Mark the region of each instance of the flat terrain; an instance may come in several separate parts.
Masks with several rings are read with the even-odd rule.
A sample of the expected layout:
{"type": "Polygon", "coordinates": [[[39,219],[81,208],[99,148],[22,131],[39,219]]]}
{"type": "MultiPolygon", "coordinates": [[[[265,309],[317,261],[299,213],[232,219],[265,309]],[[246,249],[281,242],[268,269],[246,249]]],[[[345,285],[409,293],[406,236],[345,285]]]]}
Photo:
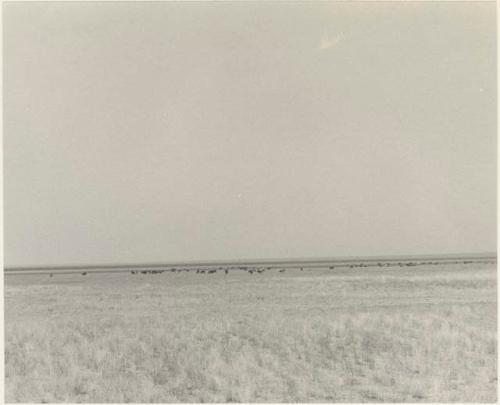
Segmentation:
{"type": "Polygon", "coordinates": [[[5,386],[7,402],[398,402],[493,402],[497,401],[496,264],[473,264],[380,268],[279,270],[275,269],[253,274],[240,270],[210,274],[168,272],[160,274],[99,274],[5,275],[5,386]]]}

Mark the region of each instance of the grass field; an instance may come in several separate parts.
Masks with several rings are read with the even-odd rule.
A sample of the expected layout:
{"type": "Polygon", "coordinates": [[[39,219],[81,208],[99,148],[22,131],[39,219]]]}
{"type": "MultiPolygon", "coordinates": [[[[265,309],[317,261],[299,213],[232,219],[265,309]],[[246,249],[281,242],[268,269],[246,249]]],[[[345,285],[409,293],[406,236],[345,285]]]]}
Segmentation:
{"type": "Polygon", "coordinates": [[[251,275],[243,271],[202,275],[192,273],[55,275],[5,276],[5,389],[7,402],[385,402],[497,402],[496,265],[477,264],[422,266],[399,268],[273,270],[251,275]]]}

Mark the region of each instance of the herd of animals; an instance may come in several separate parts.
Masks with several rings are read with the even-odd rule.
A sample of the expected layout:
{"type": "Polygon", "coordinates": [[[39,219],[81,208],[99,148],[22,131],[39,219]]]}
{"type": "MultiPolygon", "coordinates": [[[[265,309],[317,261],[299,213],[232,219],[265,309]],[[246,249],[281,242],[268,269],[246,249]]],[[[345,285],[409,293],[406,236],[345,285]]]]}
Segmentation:
{"type": "MultiPolygon", "coordinates": [[[[420,265],[438,265],[443,263],[437,261],[429,261],[425,262],[394,262],[362,263],[340,264],[336,267],[361,268],[366,267],[390,267],[397,266],[402,267],[406,266],[410,267],[420,265]]],[[[139,274],[160,274],[166,272],[188,272],[192,271],[198,274],[215,274],[219,270],[227,275],[230,272],[228,268],[209,269],[177,268],[172,268],[168,269],[144,270],[131,270],[130,273],[134,275],[139,274]]],[[[232,269],[237,270],[242,270],[247,272],[250,274],[258,273],[259,274],[274,268],[271,267],[263,267],[259,268],[255,267],[244,267],[237,267],[232,269]]],[[[475,261],[457,261],[455,262],[446,262],[449,264],[469,264],[475,261]]],[[[285,272],[286,268],[278,268],[277,270],[281,273],[285,272]]],[[[332,265],[328,267],[331,271],[336,268],[332,265]]],[[[86,276],[88,272],[82,272],[81,275],[86,276]]],[[[300,271],[303,271],[304,267],[300,267],[300,271]]],[[[50,277],[53,277],[53,273],[50,273],[50,277]]]]}
{"type": "MultiPolygon", "coordinates": [[[[185,269],[179,269],[174,268],[167,270],[132,270],[130,274],[160,274],[167,271],[174,272],[183,272],[183,271],[187,272],[194,271],[194,269],[187,268],[185,269]]],[[[217,269],[196,269],[195,274],[215,274],[218,270],[223,271],[225,275],[229,273],[229,269],[225,268],[221,268],[217,269]]],[[[258,273],[262,273],[267,270],[271,269],[270,267],[264,268],[251,268],[241,267],[237,269],[248,271],[249,274],[258,273]]],[[[284,272],[286,269],[280,269],[279,272],[284,272]]],[[[303,270],[303,268],[300,269],[303,270]]]]}

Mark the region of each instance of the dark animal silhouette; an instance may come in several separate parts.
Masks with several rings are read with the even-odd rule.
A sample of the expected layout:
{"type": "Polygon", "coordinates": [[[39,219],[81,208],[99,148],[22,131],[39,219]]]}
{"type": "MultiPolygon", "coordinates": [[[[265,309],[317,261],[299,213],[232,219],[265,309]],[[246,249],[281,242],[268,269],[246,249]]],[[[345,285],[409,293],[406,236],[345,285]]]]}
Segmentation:
{"type": "Polygon", "coordinates": [[[209,269],[208,274],[212,274],[216,273],[217,270],[210,270],[209,269]]]}
{"type": "Polygon", "coordinates": [[[225,274],[228,274],[228,269],[225,269],[225,274]]]}
{"type": "Polygon", "coordinates": [[[87,274],[87,272],[83,272],[82,274],[81,272],[82,276],[86,276],[87,274]]]}
{"type": "Polygon", "coordinates": [[[280,269],[279,272],[285,272],[285,269],[280,269]]]}

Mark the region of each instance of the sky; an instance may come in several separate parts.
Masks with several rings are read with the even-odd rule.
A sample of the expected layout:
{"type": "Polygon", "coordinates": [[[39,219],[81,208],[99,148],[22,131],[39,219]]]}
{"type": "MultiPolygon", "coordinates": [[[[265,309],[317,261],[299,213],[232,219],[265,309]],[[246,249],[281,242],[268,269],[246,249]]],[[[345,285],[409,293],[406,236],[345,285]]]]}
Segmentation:
{"type": "Polygon", "coordinates": [[[281,258],[496,252],[496,6],[494,2],[202,2],[3,2],[3,60],[4,260],[6,265],[33,265],[281,258]]]}

